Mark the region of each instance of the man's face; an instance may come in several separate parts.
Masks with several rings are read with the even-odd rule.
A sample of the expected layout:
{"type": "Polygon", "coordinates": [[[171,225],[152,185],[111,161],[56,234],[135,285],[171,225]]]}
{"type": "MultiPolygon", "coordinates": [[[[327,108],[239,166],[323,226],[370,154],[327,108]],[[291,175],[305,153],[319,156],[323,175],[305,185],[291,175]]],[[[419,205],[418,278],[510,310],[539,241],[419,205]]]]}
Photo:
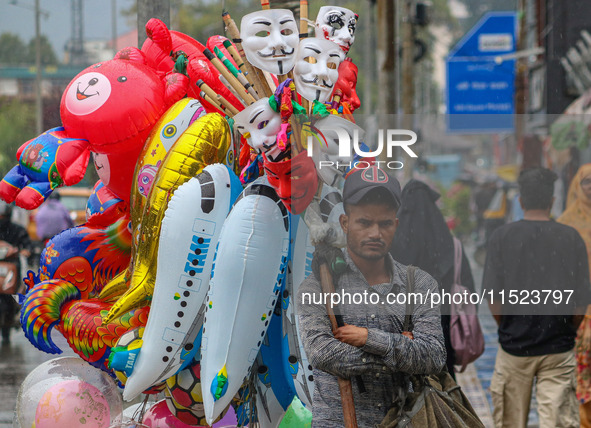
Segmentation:
{"type": "Polygon", "coordinates": [[[360,258],[368,260],[378,260],[386,256],[391,246],[398,223],[395,210],[386,204],[365,204],[361,205],[350,205],[348,208],[348,214],[341,215],[340,220],[341,226],[347,237],[347,248],[354,254],[360,258]]]}

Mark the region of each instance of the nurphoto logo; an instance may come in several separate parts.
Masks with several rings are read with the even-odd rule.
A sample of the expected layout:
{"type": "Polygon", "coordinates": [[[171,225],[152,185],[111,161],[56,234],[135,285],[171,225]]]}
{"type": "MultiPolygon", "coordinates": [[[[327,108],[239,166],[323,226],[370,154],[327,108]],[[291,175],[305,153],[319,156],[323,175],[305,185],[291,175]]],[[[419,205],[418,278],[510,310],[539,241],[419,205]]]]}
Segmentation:
{"type": "Polygon", "coordinates": [[[364,160],[364,158],[377,158],[372,164],[389,169],[400,169],[405,165],[400,161],[381,161],[377,160],[385,150],[388,159],[392,158],[395,147],[400,147],[409,157],[418,158],[417,154],[409,147],[417,142],[417,135],[413,130],[399,129],[379,129],[377,133],[377,146],[374,150],[370,150],[367,144],[359,139],[359,129],[347,129],[336,126],[323,131],[323,142],[320,148],[314,146],[314,136],[307,135],[307,152],[309,157],[314,157],[314,150],[319,150],[324,153],[323,159],[318,162],[318,168],[327,167],[344,167],[362,169],[370,168],[372,163],[364,160]],[[354,159],[354,154],[358,159],[352,162],[349,160],[354,159]]]}

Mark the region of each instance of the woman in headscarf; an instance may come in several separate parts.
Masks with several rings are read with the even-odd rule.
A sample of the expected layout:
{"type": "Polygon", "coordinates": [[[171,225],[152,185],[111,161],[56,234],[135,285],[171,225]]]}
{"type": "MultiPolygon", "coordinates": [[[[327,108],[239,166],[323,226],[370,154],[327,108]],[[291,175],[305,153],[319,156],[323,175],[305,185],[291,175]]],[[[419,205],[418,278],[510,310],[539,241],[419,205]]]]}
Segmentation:
{"type": "MultiPolygon", "coordinates": [[[[568,193],[566,209],[557,221],[575,228],[579,233],[585,242],[589,259],[590,273],[591,271],[591,162],[581,166],[572,180],[568,193]]],[[[580,324],[577,334],[575,349],[577,361],[577,397],[580,403],[580,423],[582,428],[591,428],[591,306],[588,306],[584,321],[580,324]]]]}
{"type": "MultiPolygon", "coordinates": [[[[453,238],[443,216],[436,203],[440,195],[423,182],[416,180],[410,180],[402,190],[401,205],[397,214],[399,222],[390,252],[395,260],[406,265],[416,266],[433,276],[438,282],[440,289],[450,292],[454,281],[454,247],[453,238]]],[[[442,324],[447,354],[447,368],[450,374],[455,377],[454,368],[455,358],[450,339],[450,307],[442,305],[442,324]]],[[[462,248],[462,259],[461,282],[469,291],[474,291],[474,283],[469,263],[462,248]]]]}

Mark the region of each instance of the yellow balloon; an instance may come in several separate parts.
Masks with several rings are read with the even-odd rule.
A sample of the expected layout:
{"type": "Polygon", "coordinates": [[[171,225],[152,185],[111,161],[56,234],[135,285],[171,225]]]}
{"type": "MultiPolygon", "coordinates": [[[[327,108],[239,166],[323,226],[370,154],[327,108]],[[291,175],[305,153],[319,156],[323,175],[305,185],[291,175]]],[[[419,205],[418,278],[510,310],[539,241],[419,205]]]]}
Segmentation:
{"type": "Polygon", "coordinates": [[[141,223],[138,242],[134,260],[130,288],[113,306],[107,315],[103,320],[103,324],[133,309],[146,305],[152,296],[156,274],[157,253],[161,223],[170,199],[177,188],[200,173],[206,165],[214,163],[223,162],[231,143],[230,129],[225,119],[217,113],[212,113],[204,116],[191,125],[182,135],[175,144],[165,158],[149,196],[141,223]]]}
{"type": "Polygon", "coordinates": [[[187,130],[189,126],[206,113],[200,102],[192,98],[185,98],[177,102],[166,111],[154,127],[139,156],[135,170],[132,185],[130,210],[133,236],[131,256],[128,269],[111,280],[102,290],[99,299],[110,299],[121,295],[127,290],[132,273],[133,262],[137,249],[139,229],[146,201],[159,169],[167,153],[182,134],[187,130]]]}
{"type": "Polygon", "coordinates": [[[206,114],[200,102],[192,98],[184,98],[173,105],[163,115],[154,127],[141,153],[135,170],[131,198],[131,213],[132,223],[136,228],[141,223],[142,215],[151,185],[157,174],[151,175],[151,171],[159,169],[162,161],[180,136],[200,117],[206,114]]]}

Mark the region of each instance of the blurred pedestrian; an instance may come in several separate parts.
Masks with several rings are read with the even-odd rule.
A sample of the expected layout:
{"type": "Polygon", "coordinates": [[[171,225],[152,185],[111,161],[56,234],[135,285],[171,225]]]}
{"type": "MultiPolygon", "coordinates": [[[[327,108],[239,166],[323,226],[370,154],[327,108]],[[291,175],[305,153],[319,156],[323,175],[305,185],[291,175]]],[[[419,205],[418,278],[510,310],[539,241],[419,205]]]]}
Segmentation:
{"type": "Polygon", "coordinates": [[[66,229],[73,227],[74,223],[67,208],[61,203],[61,198],[58,192],[54,191],[49,197],[41,206],[35,216],[35,220],[37,229],[37,235],[42,241],[46,241],[66,229]]]}
{"type": "Polygon", "coordinates": [[[571,227],[552,221],[550,217],[556,174],[545,168],[536,168],[522,172],[519,178],[520,203],[524,211],[524,219],[499,227],[489,239],[482,286],[488,298],[492,314],[498,325],[499,347],[490,388],[494,407],[493,415],[496,427],[526,428],[533,385],[535,384],[540,428],[560,427],[567,428],[579,427],[579,414],[574,388],[576,377],[574,349],[575,335],[585,309],[591,300],[588,263],[585,244],[578,232],[571,227]],[[552,293],[552,300],[547,299],[552,293]]]}
{"type": "MultiPolygon", "coordinates": [[[[20,277],[16,279],[20,283],[21,280],[20,275],[21,269],[19,253],[26,257],[30,256],[31,246],[31,242],[27,231],[21,226],[11,222],[12,207],[4,202],[0,200],[0,241],[3,241],[16,248],[20,251],[2,261],[11,263],[16,265],[16,271],[20,277]]],[[[10,331],[14,324],[15,316],[18,310],[18,305],[11,294],[0,294],[0,326],[2,337],[2,343],[10,343],[10,331]]]]}
{"type": "MultiPolygon", "coordinates": [[[[403,189],[400,208],[398,214],[399,224],[390,251],[393,258],[405,265],[414,265],[428,273],[436,279],[442,291],[451,292],[454,279],[454,246],[453,237],[441,212],[435,203],[441,196],[426,184],[417,180],[410,180],[403,189]]],[[[450,338],[450,310],[449,305],[441,306],[441,319],[447,354],[446,366],[449,372],[455,378],[454,368],[455,360],[450,338]]],[[[470,266],[462,247],[462,258],[461,283],[470,291],[474,291],[474,283],[470,266]]]]}
{"type": "Polygon", "coordinates": [[[476,229],[477,241],[484,237],[484,214],[493,198],[497,190],[496,185],[494,181],[487,180],[486,182],[481,185],[479,189],[475,192],[474,197],[475,214],[477,222],[476,229]]]}
{"type": "MultiPolygon", "coordinates": [[[[586,245],[588,261],[591,270],[591,164],[584,164],[579,169],[572,180],[568,195],[566,211],[556,220],[559,222],[571,226],[578,231],[586,245]]],[[[580,404],[579,408],[582,428],[591,428],[591,307],[588,307],[585,319],[581,324],[578,331],[575,350],[577,361],[577,397],[580,404]]]]}

